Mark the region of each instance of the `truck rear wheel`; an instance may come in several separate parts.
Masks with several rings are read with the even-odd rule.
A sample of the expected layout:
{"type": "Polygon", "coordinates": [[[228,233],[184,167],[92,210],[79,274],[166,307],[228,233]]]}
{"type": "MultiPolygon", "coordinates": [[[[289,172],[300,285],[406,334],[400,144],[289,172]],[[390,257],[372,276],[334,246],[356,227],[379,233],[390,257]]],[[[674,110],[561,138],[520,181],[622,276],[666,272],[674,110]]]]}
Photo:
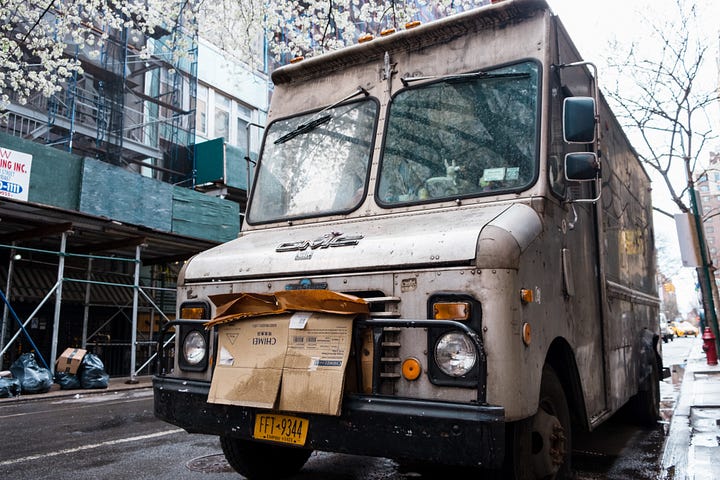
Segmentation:
{"type": "Polygon", "coordinates": [[[312,450],[256,442],[227,437],[220,437],[221,446],[225,457],[234,470],[244,476],[249,480],[270,480],[283,478],[297,473],[303,466],[311,455],[312,450]]]}
{"type": "Polygon", "coordinates": [[[650,372],[640,390],[630,399],[629,404],[630,409],[634,422],[645,428],[651,428],[657,426],[657,421],[659,417],[660,390],[659,381],[659,368],[656,361],[654,360],[650,362],[650,372]]]}
{"type": "Polygon", "coordinates": [[[545,366],[543,372],[538,411],[533,417],[513,424],[509,427],[504,478],[519,480],[560,479],[569,478],[571,473],[571,428],[568,404],[562,385],[554,370],[549,366],[545,366]]]}

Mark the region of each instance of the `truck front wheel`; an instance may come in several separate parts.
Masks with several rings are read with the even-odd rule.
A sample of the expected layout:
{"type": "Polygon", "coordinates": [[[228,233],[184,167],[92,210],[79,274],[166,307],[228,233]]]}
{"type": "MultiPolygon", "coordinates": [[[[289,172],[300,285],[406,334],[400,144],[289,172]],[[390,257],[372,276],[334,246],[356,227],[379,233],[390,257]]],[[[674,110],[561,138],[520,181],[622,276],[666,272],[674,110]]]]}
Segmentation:
{"type": "Polygon", "coordinates": [[[233,469],[250,480],[272,480],[287,477],[296,473],[301,469],[311,455],[313,450],[262,443],[227,437],[220,437],[221,446],[226,459],[233,469]]]}
{"type": "Polygon", "coordinates": [[[504,478],[510,478],[518,480],[560,479],[569,478],[571,471],[570,461],[571,455],[571,430],[569,409],[564,390],[556,373],[550,366],[544,366],[537,414],[531,418],[509,425],[504,478]]]}

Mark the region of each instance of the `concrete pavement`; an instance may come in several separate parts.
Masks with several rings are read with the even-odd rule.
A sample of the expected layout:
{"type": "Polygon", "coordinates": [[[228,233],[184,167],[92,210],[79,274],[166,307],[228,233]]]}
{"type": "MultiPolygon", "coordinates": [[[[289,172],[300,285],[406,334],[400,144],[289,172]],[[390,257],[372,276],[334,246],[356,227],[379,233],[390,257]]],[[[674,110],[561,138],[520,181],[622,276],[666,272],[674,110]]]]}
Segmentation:
{"type": "Polygon", "coordinates": [[[682,381],[678,398],[670,424],[662,460],[662,466],[667,480],[720,480],[720,365],[708,366],[702,347],[703,341],[698,337],[694,342],[687,359],[683,373],[675,371],[673,375],[682,374],[682,381]]]}
{"type": "Polygon", "coordinates": [[[114,378],[110,378],[108,388],[104,389],[79,389],[61,390],[59,384],[54,383],[49,392],[38,394],[23,394],[19,396],[10,398],[0,398],[0,404],[5,404],[15,402],[35,401],[66,397],[93,395],[114,394],[118,392],[127,390],[152,387],[152,376],[138,376],[135,382],[129,382],[129,377],[114,378]]]}

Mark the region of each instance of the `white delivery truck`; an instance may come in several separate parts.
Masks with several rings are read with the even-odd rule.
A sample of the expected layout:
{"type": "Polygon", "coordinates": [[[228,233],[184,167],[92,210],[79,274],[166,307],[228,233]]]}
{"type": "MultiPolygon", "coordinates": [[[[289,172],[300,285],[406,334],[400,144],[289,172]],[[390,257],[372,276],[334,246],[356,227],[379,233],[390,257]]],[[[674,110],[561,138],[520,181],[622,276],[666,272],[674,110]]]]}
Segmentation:
{"type": "Polygon", "coordinates": [[[630,401],[638,420],[652,424],[658,416],[660,358],[650,181],[599,90],[594,65],[583,62],[557,17],[543,0],[505,0],[428,24],[408,28],[280,68],[271,75],[275,87],[249,204],[240,237],[189,259],[179,276],[177,319],[165,327],[160,372],[154,378],[156,416],[191,432],[219,435],[228,462],[247,478],[279,478],[299,471],[314,449],[502,471],[503,478],[561,478],[569,474],[572,438],[579,431],[591,431],[630,401]],[[325,321],[351,332],[334,340],[332,351],[348,350],[336,360],[323,360],[323,352],[301,365],[291,342],[322,342],[325,321]],[[317,409],[318,372],[333,366],[332,388],[338,405],[317,409]],[[278,364],[255,352],[261,346],[280,349],[278,364]],[[289,367],[302,369],[303,386],[289,372],[289,367]],[[271,382],[254,375],[275,368],[271,382]]]}

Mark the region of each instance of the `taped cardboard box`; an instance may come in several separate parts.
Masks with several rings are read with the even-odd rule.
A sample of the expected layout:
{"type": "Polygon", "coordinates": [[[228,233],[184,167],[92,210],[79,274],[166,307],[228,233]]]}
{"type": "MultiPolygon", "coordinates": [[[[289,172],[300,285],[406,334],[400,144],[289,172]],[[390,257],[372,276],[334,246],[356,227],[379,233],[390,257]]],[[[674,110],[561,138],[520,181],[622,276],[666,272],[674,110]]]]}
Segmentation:
{"type": "Polygon", "coordinates": [[[340,415],[346,368],[352,337],[352,317],[322,313],[297,312],[290,320],[288,346],[284,364],[279,403],[279,410],[327,414],[332,415],[340,415]]]}
{"type": "Polygon", "coordinates": [[[87,352],[85,349],[75,348],[67,348],[59,357],[56,363],[56,371],[59,372],[75,375],[78,370],[83,358],[87,352]]]}
{"type": "Polygon", "coordinates": [[[264,408],[274,408],[286,411],[339,415],[347,363],[351,344],[353,315],[343,315],[320,312],[296,312],[247,318],[221,325],[218,334],[218,358],[207,402],[264,408]]]}
{"type": "Polygon", "coordinates": [[[218,351],[217,360],[208,397],[208,402],[215,403],[266,408],[274,408],[280,385],[287,347],[288,328],[290,315],[256,317],[221,325],[218,332],[218,351]]]}

